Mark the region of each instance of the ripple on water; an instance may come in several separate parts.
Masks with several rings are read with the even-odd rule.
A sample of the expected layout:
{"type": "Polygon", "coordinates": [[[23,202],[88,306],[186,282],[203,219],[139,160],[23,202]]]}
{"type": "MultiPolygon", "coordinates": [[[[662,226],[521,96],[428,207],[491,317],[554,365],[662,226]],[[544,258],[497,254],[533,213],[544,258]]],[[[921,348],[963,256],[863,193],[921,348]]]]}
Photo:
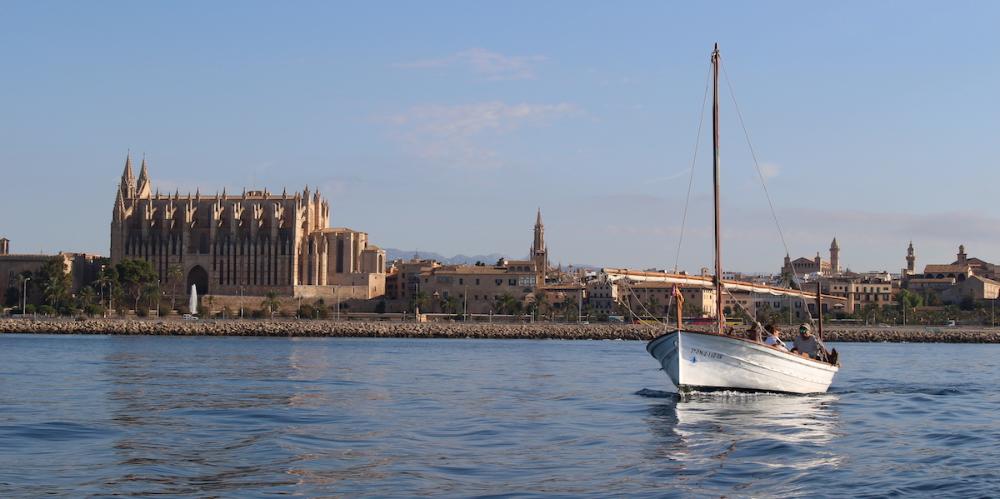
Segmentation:
{"type": "Polygon", "coordinates": [[[330,496],[657,496],[987,496],[1000,489],[1000,433],[994,421],[1000,397],[990,381],[1000,375],[1000,346],[924,345],[838,345],[844,364],[829,394],[809,396],[730,393],[675,396],[641,343],[533,341],[204,338],[79,338],[72,342],[41,336],[11,338],[0,335],[0,365],[4,366],[0,406],[0,497],[55,495],[330,496]]]}

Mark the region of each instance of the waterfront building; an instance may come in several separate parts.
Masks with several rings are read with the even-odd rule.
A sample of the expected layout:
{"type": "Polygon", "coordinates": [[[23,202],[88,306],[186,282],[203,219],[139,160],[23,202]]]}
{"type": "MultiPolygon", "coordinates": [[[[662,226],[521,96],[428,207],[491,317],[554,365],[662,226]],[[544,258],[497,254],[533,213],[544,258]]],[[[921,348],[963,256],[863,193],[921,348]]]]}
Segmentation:
{"type": "Polygon", "coordinates": [[[881,307],[896,305],[893,292],[893,278],[887,273],[874,272],[866,274],[845,273],[840,275],[820,278],[819,281],[823,294],[838,297],[845,298],[846,302],[834,304],[833,309],[848,313],[854,313],[869,305],[875,305],[881,307]]]}
{"type": "Polygon", "coordinates": [[[391,263],[386,276],[386,292],[385,297],[390,300],[411,300],[419,290],[420,276],[442,265],[438,262],[430,259],[421,259],[416,256],[409,261],[396,260],[391,263]]]}
{"type": "MultiPolygon", "coordinates": [[[[69,252],[62,252],[55,254],[31,253],[11,253],[9,239],[0,238],[0,306],[12,306],[19,305],[24,283],[23,278],[38,273],[43,266],[54,258],[59,259],[70,278],[71,287],[70,292],[74,294],[97,279],[106,259],[98,255],[69,252]]],[[[41,292],[29,292],[28,303],[39,304],[43,302],[41,292]]]]}
{"type": "Polygon", "coordinates": [[[501,313],[502,303],[508,297],[524,307],[532,299],[537,288],[537,274],[534,262],[529,260],[501,260],[491,265],[441,265],[436,262],[424,261],[409,262],[401,266],[398,272],[399,278],[393,282],[405,282],[405,290],[395,292],[397,297],[406,301],[404,309],[412,309],[412,305],[420,301],[428,308],[420,312],[470,313],[475,314],[501,313]]]}
{"type": "MultiPolygon", "coordinates": [[[[665,282],[645,281],[633,281],[628,278],[617,283],[620,288],[619,295],[628,308],[636,315],[651,315],[659,317],[675,314],[677,303],[673,296],[674,284],[665,282]]],[[[716,312],[715,290],[710,288],[681,286],[679,290],[684,299],[684,308],[692,313],[693,317],[714,316],[716,312]]]]}
{"type": "Polygon", "coordinates": [[[306,188],[301,192],[276,195],[264,190],[252,190],[237,194],[202,195],[198,189],[194,194],[161,194],[155,190],[144,158],[138,178],[134,177],[131,157],[127,157],[115,200],[111,224],[111,262],[115,264],[127,258],[143,259],[152,263],[162,283],[170,283],[173,267],[180,268],[185,289],[195,285],[200,295],[262,295],[269,291],[302,298],[365,299],[383,295],[385,285],[385,252],[369,243],[367,233],[346,228],[330,228],[330,206],[321,195],[306,188]]]}
{"type": "Polygon", "coordinates": [[[841,273],[840,260],[839,256],[840,248],[836,238],[834,238],[829,249],[830,260],[823,260],[818,251],[814,258],[799,257],[793,260],[786,254],[781,270],[781,274],[789,278],[793,277],[799,280],[804,279],[806,276],[814,274],[830,276],[841,273]]]}
{"type": "MultiPolygon", "coordinates": [[[[998,295],[997,282],[1000,282],[1000,266],[974,257],[968,257],[964,245],[960,245],[954,261],[947,264],[929,264],[925,266],[922,273],[911,273],[903,276],[902,287],[912,292],[920,294],[927,299],[934,295],[943,303],[957,304],[968,298],[975,300],[996,299],[998,295]]],[[[911,242],[907,255],[908,271],[912,268],[913,248],[911,242]]]]}
{"type": "Polygon", "coordinates": [[[596,312],[601,315],[614,315],[617,310],[616,305],[620,304],[619,297],[619,289],[616,283],[612,280],[607,278],[606,274],[602,272],[597,277],[586,282],[586,294],[589,306],[596,312]]]}

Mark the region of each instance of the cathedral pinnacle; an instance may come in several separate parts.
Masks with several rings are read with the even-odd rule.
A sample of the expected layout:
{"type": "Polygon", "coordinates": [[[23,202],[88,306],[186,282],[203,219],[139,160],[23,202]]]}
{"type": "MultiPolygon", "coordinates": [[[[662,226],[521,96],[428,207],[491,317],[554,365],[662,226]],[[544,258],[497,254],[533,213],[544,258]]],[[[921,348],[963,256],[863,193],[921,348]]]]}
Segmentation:
{"type": "Polygon", "coordinates": [[[140,171],[136,193],[136,197],[143,198],[149,198],[152,194],[151,184],[148,172],[147,164],[144,155],[143,156],[141,163],[140,171]]]}

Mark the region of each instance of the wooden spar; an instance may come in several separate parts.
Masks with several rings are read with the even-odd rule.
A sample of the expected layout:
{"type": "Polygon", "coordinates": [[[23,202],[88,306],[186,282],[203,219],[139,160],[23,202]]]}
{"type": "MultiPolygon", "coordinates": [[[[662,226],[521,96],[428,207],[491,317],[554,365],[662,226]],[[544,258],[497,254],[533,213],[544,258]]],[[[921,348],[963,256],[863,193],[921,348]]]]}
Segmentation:
{"type": "Polygon", "coordinates": [[[677,285],[675,284],[672,291],[676,304],[676,315],[677,329],[679,332],[682,328],[682,313],[684,301],[683,295],[680,291],[677,285]]]}
{"type": "Polygon", "coordinates": [[[823,337],[823,318],[822,301],[822,297],[821,282],[817,281],[816,301],[817,305],[817,314],[818,324],[817,333],[818,339],[822,341],[823,337]]]}
{"type": "Polygon", "coordinates": [[[720,162],[719,153],[720,149],[719,140],[719,105],[718,90],[719,68],[719,53],[718,44],[716,43],[711,57],[713,72],[713,104],[712,108],[713,118],[713,174],[714,196],[714,224],[715,246],[715,273],[714,280],[716,296],[717,314],[717,331],[720,335],[724,333],[723,295],[721,253],[720,204],[720,162]]]}

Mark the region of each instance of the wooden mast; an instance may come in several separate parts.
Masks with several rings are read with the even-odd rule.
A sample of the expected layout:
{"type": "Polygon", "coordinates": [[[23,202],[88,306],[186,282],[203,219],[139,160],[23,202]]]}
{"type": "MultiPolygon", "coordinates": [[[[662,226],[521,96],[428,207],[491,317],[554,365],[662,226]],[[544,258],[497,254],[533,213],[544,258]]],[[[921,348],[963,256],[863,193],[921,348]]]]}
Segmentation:
{"type": "Polygon", "coordinates": [[[714,196],[714,225],[715,247],[715,275],[714,280],[716,296],[717,314],[717,330],[718,334],[724,334],[725,320],[723,310],[721,248],[720,210],[720,194],[719,119],[718,81],[719,77],[719,53],[718,44],[716,43],[711,58],[713,73],[713,105],[712,109],[713,119],[713,156],[714,170],[713,174],[714,196]]]}

